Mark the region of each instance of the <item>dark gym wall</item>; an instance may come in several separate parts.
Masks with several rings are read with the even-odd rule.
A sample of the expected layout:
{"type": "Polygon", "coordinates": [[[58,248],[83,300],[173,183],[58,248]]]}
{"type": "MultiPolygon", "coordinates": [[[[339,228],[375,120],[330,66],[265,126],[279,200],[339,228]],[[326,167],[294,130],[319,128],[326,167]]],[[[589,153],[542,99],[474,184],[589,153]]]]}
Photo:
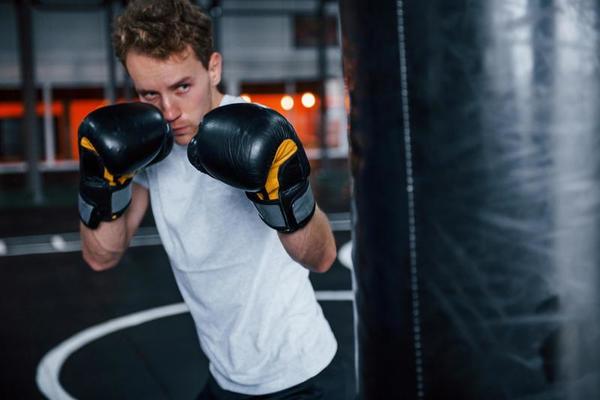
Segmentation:
{"type": "Polygon", "coordinates": [[[600,222],[600,125],[598,107],[600,98],[599,37],[600,5],[593,1],[542,0],[501,2],[386,0],[370,4],[356,0],[342,0],[341,11],[345,77],[350,94],[351,163],[354,180],[354,257],[357,297],[360,394],[362,398],[491,399],[600,399],[600,315],[598,233],[600,222]]]}

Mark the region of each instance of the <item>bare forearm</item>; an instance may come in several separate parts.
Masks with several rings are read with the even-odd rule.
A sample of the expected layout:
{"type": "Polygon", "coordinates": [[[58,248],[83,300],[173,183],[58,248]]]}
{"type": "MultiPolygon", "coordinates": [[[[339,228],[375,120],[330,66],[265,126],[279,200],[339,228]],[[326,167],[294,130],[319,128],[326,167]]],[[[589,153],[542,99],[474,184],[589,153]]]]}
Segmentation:
{"type": "Polygon", "coordinates": [[[80,231],[82,242],[82,254],[85,261],[89,264],[92,269],[99,271],[114,267],[117,264],[128,245],[129,241],[129,237],[124,219],[120,218],[114,221],[101,223],[98,228],[93,230],[88,228],[84,225],[80,223],[80,231]]]}
{"type": "Polygon", "coordinates": [[[334,238],[329,223],[325,214],[317,207],[314,215],[310,222],[303,228],[293,233],[279,233],[279,237],[284,247],[290,256],[306,268],[314,272],[327,272],[335,260],[336,256],[336,250],[334,238]]]}
{"type": "Polygon", "coordinates": [[[80,232],[82,243],[82,254],[85,261],[89,264],[92,269],[99,271],[114,267],[118,262],[127,248],[132,237],[139,225],[148,207],[148,190],[134,183],[131,204],[123,215],[115,220],[110,222],[103,222],[94,230],[88,228],[84,225],[80,223],[80,232]]]}

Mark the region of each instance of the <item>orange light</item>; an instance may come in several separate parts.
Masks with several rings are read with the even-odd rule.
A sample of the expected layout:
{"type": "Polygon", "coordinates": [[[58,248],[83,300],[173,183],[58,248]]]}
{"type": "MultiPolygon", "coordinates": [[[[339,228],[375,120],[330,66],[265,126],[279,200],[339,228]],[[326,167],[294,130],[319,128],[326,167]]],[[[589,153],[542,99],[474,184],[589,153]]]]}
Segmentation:
{"type": "Polygon", "coordinates": [[[245,101],[250,103],[251,101],[251,97],[247,94],[241,94],[240,97],[245,101]]]}
{"type": "Polygon", "coordinates": [[[302,95],[301,100],[303,106],[307,108],[310,108],[314,106],[316,102],[316,98],[311,92],[307,92],[302,95]]]}
{"type": "Polygon", "coordinates": [[[287,95],[285,95],[281,98],[281,102],[280,103],[282,108],[287,111],[291,110],[294,106],[294,100],[291,96],[287,95]]]}

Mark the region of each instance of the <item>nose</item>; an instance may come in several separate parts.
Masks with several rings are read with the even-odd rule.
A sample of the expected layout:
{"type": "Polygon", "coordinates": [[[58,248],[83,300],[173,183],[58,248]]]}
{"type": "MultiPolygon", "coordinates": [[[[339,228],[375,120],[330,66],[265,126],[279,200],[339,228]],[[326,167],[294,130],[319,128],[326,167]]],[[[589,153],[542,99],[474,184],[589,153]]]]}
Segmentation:
{"type": "Polygon", "coordinates": [[[164,117],[169,123],[173,122],[179,118],[181,114],[181,110],[179,106],[175,100],[170,98],[163,98],[161,106],[164,117]]]}

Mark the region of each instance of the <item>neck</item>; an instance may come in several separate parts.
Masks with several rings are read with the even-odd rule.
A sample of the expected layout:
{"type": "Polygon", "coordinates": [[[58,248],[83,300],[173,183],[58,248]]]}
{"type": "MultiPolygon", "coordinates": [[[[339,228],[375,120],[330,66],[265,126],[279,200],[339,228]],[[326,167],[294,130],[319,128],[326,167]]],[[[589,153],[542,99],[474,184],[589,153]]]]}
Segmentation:
{"type": "Polygon", "coordinates": [[[215,90],[213,93],[211,104],[211,109],[213,109],[219,106],[224,96],[224,94],[219,92],[218,90],[215,90]]]}

